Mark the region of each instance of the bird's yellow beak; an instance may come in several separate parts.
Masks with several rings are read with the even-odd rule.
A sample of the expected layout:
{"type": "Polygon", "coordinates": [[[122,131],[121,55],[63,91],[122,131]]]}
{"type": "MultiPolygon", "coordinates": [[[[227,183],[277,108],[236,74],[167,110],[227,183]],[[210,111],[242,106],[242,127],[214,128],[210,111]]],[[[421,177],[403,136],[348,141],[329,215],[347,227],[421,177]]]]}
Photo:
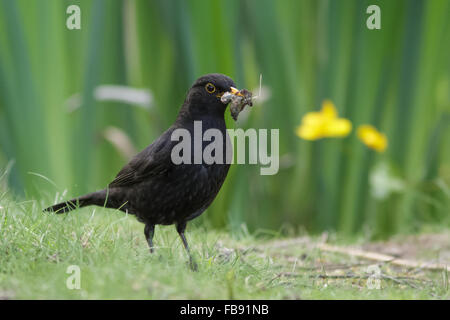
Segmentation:
{"type": "Polygon", "coordinates": [[[237,89],[233,87],[230,87],[230,92],[234,95],[239,96],[243,96],[241,92],[237,89]]]}

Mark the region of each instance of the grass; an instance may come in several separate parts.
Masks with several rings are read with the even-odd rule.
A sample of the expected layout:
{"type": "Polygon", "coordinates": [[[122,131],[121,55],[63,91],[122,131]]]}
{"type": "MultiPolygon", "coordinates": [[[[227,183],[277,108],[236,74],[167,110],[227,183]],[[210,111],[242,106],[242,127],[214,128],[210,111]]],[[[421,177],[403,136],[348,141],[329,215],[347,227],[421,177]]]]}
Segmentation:
{"type": "MultiPolygon", "coordinates": [[[[0,298],[6,299],[442,299],[450,299],[450,293],[441,272],[431,272],[403,270],[387,265],[380,266],[383,276],[380,290],[368,290],[367,285],[367,262],[361,262],[354,258],[320,251],[313,246],[321,237],[304,237],[296,244],[284,246],[280,237],[257,237],[244,232],[237,238],[194,223],[190,224],[187,235],[199,267],[198,273],[188,269],[186,254],[174,227],[157,227],[155,236],[156,252],[150,256],[143,234],[143,226],[132,217],[109,209],[89,207],[66,215],[43,214],[38,201],[14,202],[2,196],[0,206],[0,298]],[[66,272],[70,265],[79,265],[81,272],[81,290],[70,290],[65,286],[69,276],[66,272]]],[[[360,239],[354,240],[329,237],[329,243],[365,243],[360,239]]]]}

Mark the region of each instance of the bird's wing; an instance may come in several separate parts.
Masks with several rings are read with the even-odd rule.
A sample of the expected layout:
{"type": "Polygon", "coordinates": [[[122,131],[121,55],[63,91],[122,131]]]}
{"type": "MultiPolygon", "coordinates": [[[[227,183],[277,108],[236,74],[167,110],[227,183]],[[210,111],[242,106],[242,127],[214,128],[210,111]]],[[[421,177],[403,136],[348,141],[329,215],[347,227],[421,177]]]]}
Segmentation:
{"type": "Polygon", "coordinates": [[[164,133],[154,142],[134,157],[127,165],[122,168],[115,178],[109,185],[109,187],[121,187],[133,185],[153,176],[163,174],[171,170],[174,165],[171,159],[171,150],[176,141],[171,141],[170,137],[173,130],[169,129],[164,133]]]}

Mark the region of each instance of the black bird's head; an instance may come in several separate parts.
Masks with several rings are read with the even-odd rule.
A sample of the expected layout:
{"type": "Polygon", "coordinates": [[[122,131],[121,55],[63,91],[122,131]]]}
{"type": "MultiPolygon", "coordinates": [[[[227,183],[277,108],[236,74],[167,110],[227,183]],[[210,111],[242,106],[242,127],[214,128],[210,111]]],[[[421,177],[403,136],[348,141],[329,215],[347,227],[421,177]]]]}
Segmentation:
{"type": "Polygon", "coordinates": [[[191,116],[198,117],[211,115],[212,116],[217,115],[222,116],[222,118],[228,104],[221,101],[222,95],[226,92],[236,93],[239,91],[234,87],[236,86],[233,80],[226,75],[214,73],[215,74],[208,74],[198,78],[190,89],[187,95],[186,100],[183,106],[184,111],[188,112],[191,116]]]}

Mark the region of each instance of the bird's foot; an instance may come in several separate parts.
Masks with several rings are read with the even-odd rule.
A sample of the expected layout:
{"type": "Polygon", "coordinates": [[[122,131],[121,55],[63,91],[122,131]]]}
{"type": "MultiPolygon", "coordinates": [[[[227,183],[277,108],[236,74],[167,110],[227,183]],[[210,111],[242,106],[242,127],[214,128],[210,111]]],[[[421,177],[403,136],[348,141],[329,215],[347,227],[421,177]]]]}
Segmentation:
{"type": "Polygon", "coordinates": [[[189,262],[189,266],[191,270],[192,271],[197,272],[198,270],[198,266],[196,262],[191,258],[193,257],[190,257],[189,262]]]}

